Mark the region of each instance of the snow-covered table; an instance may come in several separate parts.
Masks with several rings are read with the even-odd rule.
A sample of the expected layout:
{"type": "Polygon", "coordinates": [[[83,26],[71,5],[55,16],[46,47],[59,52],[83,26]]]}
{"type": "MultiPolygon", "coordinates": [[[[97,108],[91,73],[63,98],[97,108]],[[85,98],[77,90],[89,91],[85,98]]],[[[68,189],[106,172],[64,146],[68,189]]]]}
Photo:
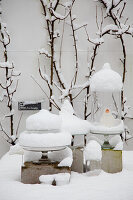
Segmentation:
{"type": "Polygon", "coordinates": [[[71,137],[70,133],[67,133],[60,130],[61,122],[61,120],[59,116],[52,113],[46,110],[42,110],[37,113],[28,117],[26,121],[26,131],[25,131],[20,134],[19,141],[20,146],[25,150],[29,152],[38,153],[42,152],[42,158],[38,160],[31,160],[30,156],[28,162],[24,162],[24,166],[22,166],[22,172],[21,179],[23,183],[39,183],[39,177],[42,175],[48,175],[60,173],[69,173],[70,176],[70,166],[64,165],[66,166],[59,166],[60,162],[51,160],[48,157],[48,152],[51,151],[49,152],[59,151],[64,149],[71,144],[71,137]]]}

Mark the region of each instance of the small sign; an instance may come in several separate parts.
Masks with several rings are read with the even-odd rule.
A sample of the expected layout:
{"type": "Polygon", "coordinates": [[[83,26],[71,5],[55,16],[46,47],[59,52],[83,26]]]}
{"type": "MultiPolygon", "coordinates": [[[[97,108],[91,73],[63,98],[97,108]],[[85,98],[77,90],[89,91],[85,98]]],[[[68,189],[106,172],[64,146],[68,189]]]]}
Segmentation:
{"type": "Polygon", "coordinates": [[[38,103],[32,102],[18,102],[18,110],[41,110],[41,102],[36,102],[38,103]]]}

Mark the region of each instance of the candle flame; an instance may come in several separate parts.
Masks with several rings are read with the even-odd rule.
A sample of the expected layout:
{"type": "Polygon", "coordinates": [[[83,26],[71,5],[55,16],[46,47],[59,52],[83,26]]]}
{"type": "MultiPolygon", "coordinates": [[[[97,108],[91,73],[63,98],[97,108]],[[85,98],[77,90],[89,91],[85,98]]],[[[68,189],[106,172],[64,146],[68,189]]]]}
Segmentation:
{"type": "Polygon", "coordinates": [[[104,112],[109,113],[110,112],[109,109],[105,109],[107,110],[104,112]]]}

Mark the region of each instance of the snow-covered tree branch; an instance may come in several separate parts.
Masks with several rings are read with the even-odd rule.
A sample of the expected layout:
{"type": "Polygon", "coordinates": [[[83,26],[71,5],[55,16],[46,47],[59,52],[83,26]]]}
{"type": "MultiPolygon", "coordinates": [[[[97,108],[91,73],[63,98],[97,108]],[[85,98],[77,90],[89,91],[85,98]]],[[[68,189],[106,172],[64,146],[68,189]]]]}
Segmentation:
{"type": "MultiPolygon", "coordinates": [[[[7,101],[6,105],[8,109],[8,113],[4,113],[4,114],[0,121],[0,129],[3,134],[4,138],[8,141],[7,142],[13,145],[15,144],[16,136],[17,133],[14,130],[14,118],[13,99],[14,95],[17,89],[18,83],[18,77],[20,76],[20,72],[15,71],[14,63],[9,61],[8,56],[7,48],[10,43],[10,36],[8,32],[6,24],[2,22],[2,9],[1,9],[0,18],[0,41],[3,47],[3,58],[1,58],[0,66],[1,74],[0,72],[2,80],[0,81],[1,95],[2,93],[0,100],[2,103],[5,99],[7,101]],[[10,122],[9,125],[10,129],[8,134],[7,131],[3,126],[3,122],[8,118],[10,122]],[[4,80],[3,78],[4,76],[4,80]]],[[[1,0],[0,2],[1,3],[1,0]]],[[[1,5],[0,6],[1,7],[1,5]]]]}
{"type": "MultiPolygon", "coordinates": [[[[103,36],[102,34],[103,18],[103,11],[102,14],[100,26],[98,23],[97,16],[98,15],[97,12],[97,6],[96,8],[96,23],[98,30],[99,34],[97,38],[93,39],[89,37],[89,35],[87,31],[87,27],[84,27],[87,38],[87,41],[94,46],[92,48],[92,53],[90,57],[91,57],[89,62],[88,60],[88,79],[90,79],[93,73],[94,71],[95,73],[95,61],[97,54],[98,49],[104,42],[103,36]]],[[[86,94],[84,102],[84,119],[87,119],[90,115],[91,113],[89,112],[88,114],[88,103],[90,96],[90,87],[88,84],[88,87],[86,89],[86,94]]]]}
{"type": "MultiPolygon", "coordinates": [[[[126,34],[132,36],[133,36],[133,29],[132,25],[128,24],[127,25],[128,18],[125,19],[125,23],[123,23],[123,13],[126,6],[126,0],[117,0],[119,1],[114,0],[110,1],[111,2],[104,0],[99,0],[104,7],[105,7],[106,11],[106,18],[110,18],[112,20],[113,24],[112,24],[105,26],[103,30],[102,31],[102,35],[108,34],[113,35],[114,35],[120,40],[122,48],[123,56],[123,57],[124,58],[120,59],[123,67],[123,71],[122,78],[123,84],[125,83],[126,73],[126,62],[127,58],[126,47],[124,38],[124,34],[126,34]]],[[[124,113],[124,94],[122,90],[122,109],[124,113]]]]}
{"type": "Polygon", "coordinates": [[[48,79],[48,75],[43,73],[43,76],[42,73],[41,68],[39,68],[39,72],[41,77],[45,80],[48,86],[49,90],[49,109],[52,110],[52,105],[53,99],[52,101],[53,91],[53,87],[54,73],[54,69],[57,76],[59,82],[64,91],[66,87],[66,85],[63,76],[56,60],[55,51],[55,41],[59,36],[60,38],[60,33],[56,30],[55,29],[55,25],[57,20],[65,20],[68,16],[72,6],[74,2],[74,0],[70,4],[65,7],[65,9],[67,13],[65,16],[63,16],[56,11],[59,6],[60,6],[59,1],[46,1],[40,0],[43,10],[46,22],[48,34],[48,45],[51,47],[49,48],[50,54],[47,49],[46,51],[44,48],[39,51],[40,54],[44,54],[50,61],[50,75],[48,79]]]}
{"type": "MultiPolygon", "coordinates": [[[[55,106],[53,103],[52,97],[55,96],[53,87],[54,88],[55,86],[59,91],[61,95],[57,99],[62,101],[64,99],[68,97],[70,102],[73,106],[73,100],[77,98],[80,93],[87,87],[88,82],[82,85],[78,86],[76,82],[77,82],[78,70],[79,66],[78,57],[78,49],[77,44],[76,31],[80,31],[79,30],[87,25],[86,23],[79,25],[75,23],[75,18],[73,18],[72,10],[75,0],[73,0],[69,2],[65,2],[64,4],[60,4],[60,0],[56,2],[56,7],[53,6],[52,1],[45,2],[45,1],[40,0],[42,6],[47,27],[46,29],[48,33],[48,47],[40,49],[38,54],[44,54],[46,59],[50,62],[50,75],[47,74],[43,72],[41,67],[39,67],[39,72],[41,77],[47,84],[49,91],[49,105],[50,111],[52,108],[52,104],[55,106]],[[75,71],[72,79],[70,83],[68,84],[62,72],[61,53],[63,38],[64,31],[63,30],[61,41],[60,54],[60,58],[58,59],[56,55],[55,46],[55,40],[60,39],[60,35],[59,31],[55,30],[56,26],[57,26],[56,21],[63,21],[64,27],[65,23],[65,19],[69,16],[70,20],[69,24],[71,28],[72,32],[73,43],[75,55],[75,68],[74,66],[75,71]],[[57,13],[57,9],[61,6],[61,9],[64,9],[64,15],[57,13]],[[77,89],[79,90],[75,96],[72,92],[77,89]]],[[[59,105],[58,101],[56,104],[59,105]]]]}
{"type": "MultiPolygon", "coordinates": [[[[132,38],[133,34],[133,29],[132,25],[128,24],[127,25],[128,19],[129,18],[126,18],[124,19],[123,15],[125,7],[127,2],[124,0],[114,0],[110,1],[106,0],[98,0],[101,5],[106,9],[104,18],[103,19],[107,21],[106,22],[110,21],[111,18],[112,22],[112,23],[107,25],[103,27],[103,21],[102,19],[101,26],[102,24],[101,28],[98,24],[97,19],[97,13],[96,16],[96,23],[99,30],[97,33],[97,34],[99,37],[99,39],[94,40],[90,39],[88,35],[87,36],[89,42],[93,44],[94,44],[93,53],[92,57],[91,58],[91,68],[92,70],[96,57],[98,48],[104,41],[104,36],[106,35],[110,36],[114,36],[115,39],[119,39],[120,40],[123,56],[123,58],[120,58],[122,65],[123,68],[122,79],[124,85],[126,78],[127,67],[126,66],[127,58],[127,54],[125,40],[124,35],[130,35],[132,38]]],[[[123,90],[121,95],[122,105],[122,118],[124,121],[127,115],[128,117],[128,113],[125,99],[124,95],[124,91],[123,90]]],[[[89,89],[88,88],[87,94],[89,93],[89,89]]],[[[87,30],[86,33],[87,35],[87,30]]],[[[128,109],[129,111],[129,106],[128,109]]]]}

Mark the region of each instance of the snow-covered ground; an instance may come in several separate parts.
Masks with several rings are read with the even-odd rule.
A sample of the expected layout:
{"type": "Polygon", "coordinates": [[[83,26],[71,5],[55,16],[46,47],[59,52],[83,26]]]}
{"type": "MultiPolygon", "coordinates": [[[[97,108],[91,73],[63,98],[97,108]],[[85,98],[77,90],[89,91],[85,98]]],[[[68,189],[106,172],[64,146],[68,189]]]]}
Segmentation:
{"type": "Polygon", "coordinates": [[[133,200],[133,151],[123,151],[123,170],[121,173],[111,174],[106,173],[102,171],[98,176],[94,176],[94,174],[89,172],[84,174],[81,174],[73,172],[72,171],[70,183],[66,185],[60,186],[55,186],[40,184],[31,185],[29,184],[24,184],[20,182],[20,174],[22,159],[22,155],[10,155],[7,153],[0,161],[0,200],[113,200],[133,200]]]}

